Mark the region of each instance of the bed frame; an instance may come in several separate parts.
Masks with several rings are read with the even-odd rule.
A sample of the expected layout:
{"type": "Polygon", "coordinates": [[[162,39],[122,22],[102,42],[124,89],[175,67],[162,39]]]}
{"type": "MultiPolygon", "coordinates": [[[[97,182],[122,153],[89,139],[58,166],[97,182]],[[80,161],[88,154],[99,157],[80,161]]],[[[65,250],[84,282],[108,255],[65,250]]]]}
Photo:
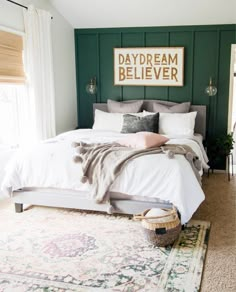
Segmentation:
{"type": "MultiPolygon", "coordinates": [[[[19,213],[24,211],[24,205],[38,205],[43,206],[67,208],[105,212],[109,214],[115,213],[132,214],[140,213],[149,208],[171,208],[172,204],[168,202],[142,197],[132,197],[125,194],[110,193],[110,202],[103,204],[97,204],[92,200],[88,198],[88,194],[78,191],[55,189],[24,188],[13,192],[12,199],[15,204],[15,211],[19,213]]],[[[195,125],[195,132],[201,134],[205,139],[206,127],[206,105],[192,105],[189,111],[197,111],[197,115],[195,125]]],[[[152,104],[157,101],[165,105],[173,105],[177,103],[160,100],[145,100],[142,108],[148,111],[152,111],[152,104]]],[[[107,111],[107,103],[96,103],[93,110],[98,109],[107,111]]]]}
{"type": "Polygon", "coordinates": [[[101,204],[96,204],[92,199],[88,199],[88,195],[83,192],[68,190],[48,189],[44,190],[44,189],[31,190],[27,189],[21,189],[23,190],[13,191],[13,200],[15,204],[15,211],[19,213],[23,212],[23,205],[33,205],[53,207],[67,208],[85,210],[89,210],[96,211],[105,212],[109,214],[117,213],[122,214],[135,214],[143,212],[145,209],[154,208],[171,208],[172,204],[167,202],[158,200],[159,199],[152,200],[144,197],[140,198],[136,197],[131,197],[127,195],[123,194],[114,193],[110,193],[110,202],[101,204]]]}

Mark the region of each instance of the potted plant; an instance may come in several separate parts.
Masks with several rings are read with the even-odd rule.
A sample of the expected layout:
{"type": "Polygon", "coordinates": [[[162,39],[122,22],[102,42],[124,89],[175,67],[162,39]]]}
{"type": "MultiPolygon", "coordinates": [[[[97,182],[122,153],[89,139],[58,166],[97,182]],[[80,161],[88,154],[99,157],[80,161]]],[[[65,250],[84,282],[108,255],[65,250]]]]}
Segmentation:
{"type": "Polygon", "coordinates": [[[221,162],[223,157],[224,161],[227,155],[228,156],[233,148],[234,141],[232,132],[228,134],[224,134],[210,141],[207,146],[207,151],[209,159],[209,164],[211,169],[214,169],[216,165],[218,165],[220,160],[221,162]]]}

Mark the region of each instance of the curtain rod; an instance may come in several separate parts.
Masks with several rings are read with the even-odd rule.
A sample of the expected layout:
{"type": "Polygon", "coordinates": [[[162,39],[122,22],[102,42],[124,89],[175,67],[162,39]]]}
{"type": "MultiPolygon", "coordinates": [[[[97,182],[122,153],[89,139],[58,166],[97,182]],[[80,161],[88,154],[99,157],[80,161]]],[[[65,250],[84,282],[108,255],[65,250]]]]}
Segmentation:
{"type": "Polygon", "coordinates": [[[28,7],[14,1],[8,0],[7,1],[12,3],[18,6],[22,7],[26,9],[28,9],[28,7]]]}
{"type": "MultiPolygon", "coordinates": [[[[28,10],[28,7],[14,1],[10,0],[5,0],[11,3],[26,9],[28,10]]],[[[50,18],[53,19],[53,17],[50,18]]]]}

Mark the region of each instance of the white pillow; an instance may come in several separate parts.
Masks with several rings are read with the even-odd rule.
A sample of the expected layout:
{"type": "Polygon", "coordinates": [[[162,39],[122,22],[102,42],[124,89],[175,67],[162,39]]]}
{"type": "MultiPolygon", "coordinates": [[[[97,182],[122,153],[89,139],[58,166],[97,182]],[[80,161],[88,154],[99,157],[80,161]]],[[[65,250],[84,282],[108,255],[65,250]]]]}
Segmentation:
{"type": "MultiPolygon", "coordinates": [[[[123,124],[123,117],[125,113],[124,114],[120,113],[111,113],[105,112],[97,109],[95,110],[94,119],[94,123],[92,128],[95,130],[108,130],[112,131],[121,132],[123,124]]],[[[140,113],[131,113],[132,115],[139,116],[143,117],[143,113],[142,112],[140,113]]]]}
{"type": "Polygon", "coordinates": [[[159,122],[159,133],[161,134],[177,136],[185,136],[183,137],[189,136],[187,137],[194,135],[195,120],[197,113],[198,112],[191,112],[189,113],[160,113],[159,122]]]}

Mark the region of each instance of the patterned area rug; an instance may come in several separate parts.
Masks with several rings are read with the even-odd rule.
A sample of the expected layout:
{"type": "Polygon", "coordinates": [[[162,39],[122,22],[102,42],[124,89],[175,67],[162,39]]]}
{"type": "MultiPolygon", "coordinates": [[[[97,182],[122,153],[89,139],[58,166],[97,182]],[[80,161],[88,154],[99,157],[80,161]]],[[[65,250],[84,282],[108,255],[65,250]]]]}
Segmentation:
{"type": "Polygon", "coordinates": [[[0,291],[20,292],[29,291],[74,291],[78,292],[87,291],[156,291],[178,291],[195,292],[199,290],[207,244],[210,224],[203,221],[191,221],[187,226],[173,246],[162,248],[155,248],[146,241],[139,222],[135,222],[126,217],[112,216],[95,213],[88,213],[71,210],[37,207],[33,207],[21,214],[14,213],[13,206],[0,211],[0,291]]]}

